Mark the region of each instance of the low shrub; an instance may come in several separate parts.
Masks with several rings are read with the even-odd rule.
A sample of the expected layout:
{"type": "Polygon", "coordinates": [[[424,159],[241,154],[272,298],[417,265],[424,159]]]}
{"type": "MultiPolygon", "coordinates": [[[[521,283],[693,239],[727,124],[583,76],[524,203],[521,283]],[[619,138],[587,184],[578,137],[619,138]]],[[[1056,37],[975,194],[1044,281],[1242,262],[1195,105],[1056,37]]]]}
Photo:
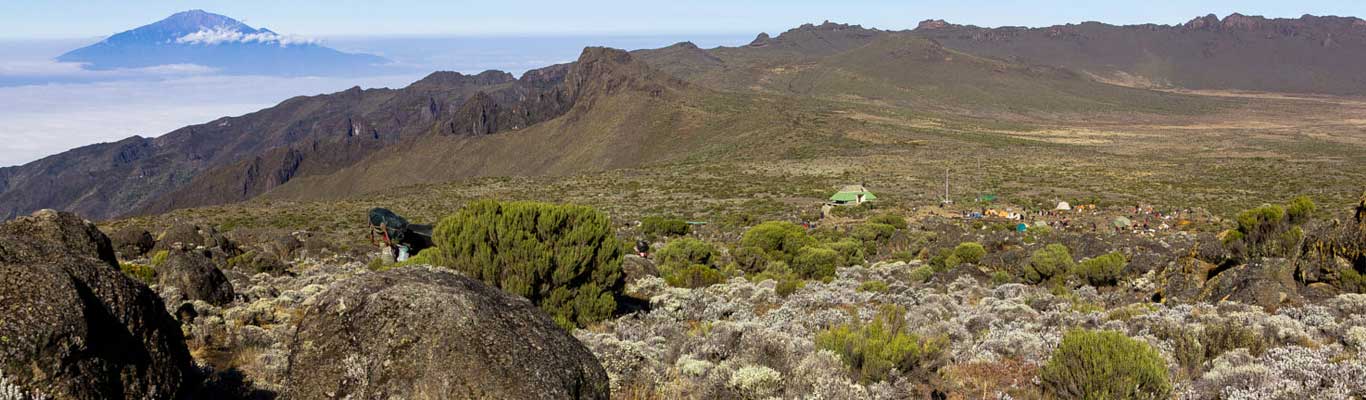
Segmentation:
{"type": "Polygon", "coordinates": [[[974,242],[964,242],[955,247],[953,254],[955,256],[963,263],[969,263],[976,264],[980,262],[987,252],[982,244],[974,242]]]}
{"type": "Polygon", "coordinates": [[[799,250],[798,254],[793,260],[791,266],[796,273],[803,278],[808,279],[815,279],[833,276],[841,259],[839,252],[829,248],[817,246],[806,246],[799,250]]]}
{"type": "Polygon", "coordinates": [[[762,251],[768,260],[791,263],[801,249],[816,242],[807,235],[803,227],[789,222],[781,221],[770,221],[755,226],[746,231],[742,236],[740,243],[741,248],[748,247],[762,251]]]}
{"type": "Polygon", "coordinates": [[[1061,343],[1041,370],[1040,376],[1046,396],[1061,398],[1109,399],[1169,399],[1172,388],[1163,359],[1151,346],[1144,342],[1130,338],[1117,331],[1100,331],[1074,330],[1065,334],[1061,343]]]}
{"type": "Polygon", "coordinates": [[[695,238],[682,238],[669,242],[654,255],[661,268],[678,267],[693,265],[699,265],[713,266],[718,257],[718,251],[709,243],[695,238]]]}
{"type": "Polygon", "coordinates": [[[1067,247],[1060,244],[1050,244],[1041,249],[1037,250],[1032,253],[1029,264],[1024,267],[1024,278],[1031,283],[1040,283],[1055,277],[1061,276],[1073,268],[1074,262],[1067,247]]]}
{"type": "Polygon", "coordinates": [[[1112,252],[1100,256],[1084,260],[1077,264],[1073,270],[1075,274],[1089,283],[1094,286],[1116,285],[1127,263],[1125,256],[1117,252],[1112,252]]]}
{"type": "Polygon", "coordinates": [[[933,267],[927,265],[923,265],[912,269],[909,273],[909,279],[914,282],[926,282],[932,277],[935,272],[933,267]]]}
{"type": "Polygon", "coordinates": [[[157,282],[157,273],[155,269],[149,266],[139,264],[127,263],[119,263],[120,270],[125,274],[142,282],[147,285],[151,285],[157,282]]]}
{"type": "Polygon", "coordinates": [[[655,238],[673,236],[680,236],[687,235],[690,231],[690,227],[687,222],[681,219],[657,216],[650,216],[642,219],[640,227],[641,233],[649,238],[655,238]]]}
{"type": "Polygon", "coordinates": [[[908,224],[905,218],[897,215],[889,214],[882,214],[869,219],[868,222],[889,225],[896,229],[907,229],[908,224]]]}
{"type": "Polygon", "coordinates": [[[150,265],[153,267],[159,267],[165,262],[169,255],[169,250],[161,250],[154,253],[150,258],[150,265]]]}
{"type": "Polygon", "coordinates": [[[589,207],[528,202],[503,202],[486,200],[467,204],[454,214],[441,220],[433,235],[434,245],[419,256],[429,257],[433,264],[457,269],[467,275],[528,299],[542,308],[559,324],[567,328],[586,325],[609,317],[616,307],[616,298],[624,285],[621,267],[625,248],[612,231],[612,224],[606,215],[589,207]]]}
{"type": "Polygon", "coordinates": [[[846,365],[853,369],[861,382],[874,382],[884,380],[893,369],[907,374],[923,376],[935,373],[946,361],[946,351],[949,343],[947,337],[924,337],[906,332],[905,308],[894,305],[885,305],[869,324],[845,324],[822,331],[816,337],[816,347],[829,350],[839,355],[846,365]]]}
{"type": "Polygon", "coordinates": [[[704,265],[693,264],[685,266],[669,268],[661,271],[661,275],[669,285],[676,287],[689,288],[698,288],[710,286],[723,282],[725,279],[725,275],[715,268],[704,265]]]}
{"type": "Polygon", "coordinates": [[[878,280],[873,280],[869,281],[865,281],[859,286],[858,291],[865,292],[885,293],[889,290],[889,285],[885,282],[878,280]]]}

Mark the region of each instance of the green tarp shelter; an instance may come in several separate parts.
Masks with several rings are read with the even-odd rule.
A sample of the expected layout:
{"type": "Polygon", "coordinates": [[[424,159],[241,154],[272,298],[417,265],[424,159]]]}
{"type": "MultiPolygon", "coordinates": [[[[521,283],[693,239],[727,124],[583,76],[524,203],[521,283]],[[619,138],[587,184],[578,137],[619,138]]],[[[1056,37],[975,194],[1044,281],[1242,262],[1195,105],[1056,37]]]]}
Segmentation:
{"type": "Polygon", "coordinates": [[[877,200],[877,198],[873,193],[868,191],[861,185],[851,185],[845,187],[830,197],[831,202],[837,204],[860,204],[864,202],[877,200]]]}

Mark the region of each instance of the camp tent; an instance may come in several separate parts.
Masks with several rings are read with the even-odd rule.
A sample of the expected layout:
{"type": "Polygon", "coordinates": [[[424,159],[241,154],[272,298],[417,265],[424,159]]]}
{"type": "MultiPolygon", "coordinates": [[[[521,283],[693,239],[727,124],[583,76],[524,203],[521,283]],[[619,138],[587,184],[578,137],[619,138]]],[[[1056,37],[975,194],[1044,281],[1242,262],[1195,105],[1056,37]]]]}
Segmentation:
{"type": "Polygon", "coordinates": [[[878,198],[861,185],[849,185],[841,189],[836,193],[830,197],[830,202],[839,205],[858,205],[869,201],[873,201],[878,198]]]}
{"type": "Polygon", "coordinates": [[[1056,207],[1055,210],[1066,211],[1072,210],[1072,208],[1069,203],[1064,201],[1065,202],[1059,202],[1056,207]]]}

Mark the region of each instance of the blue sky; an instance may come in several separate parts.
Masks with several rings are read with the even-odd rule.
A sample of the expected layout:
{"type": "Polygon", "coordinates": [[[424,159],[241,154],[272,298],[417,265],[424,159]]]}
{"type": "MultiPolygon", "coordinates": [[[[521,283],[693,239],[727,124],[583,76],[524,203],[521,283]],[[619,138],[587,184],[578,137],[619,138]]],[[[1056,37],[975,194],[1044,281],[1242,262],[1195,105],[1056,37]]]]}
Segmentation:
{"type": "Polygon", "coordinates": [[[284,0],[182,1],[154,0],[93,1],[89,0],[4,0],[0,8],[0,38],[69,38],[103,36],[148,23],[185,9],[198,8],[220,13],[283,33],[320,36],[355,35],[511,35],[584,34],[735,33],[778,32],[805,22],[837,21],[887,29],[913,28],[919,20],[934,18],[985,26],[1015,25],[1038,26],[1093,20],[1122,24],[1152,22],[1174,24],[1211,12],[1223,16],[1232,12],[1281,17],[1296,17],[1302,14],[1366,16],[1366,0],[1287,1],[1283,0],[1202,1],[1178,0],[1120,1],[1068,0],[982,0],[967,2],[902,0],[898,1],[716,0],[653,2],[616,0],[545,1],[541,0],[498,1],[284,0]]]}

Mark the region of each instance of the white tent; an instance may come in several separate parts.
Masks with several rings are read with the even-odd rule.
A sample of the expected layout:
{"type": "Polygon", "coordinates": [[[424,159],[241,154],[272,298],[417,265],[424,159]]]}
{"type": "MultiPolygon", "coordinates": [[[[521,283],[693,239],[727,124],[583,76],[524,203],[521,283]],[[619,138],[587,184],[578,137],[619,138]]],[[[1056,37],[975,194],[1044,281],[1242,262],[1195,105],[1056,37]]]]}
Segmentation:
{"type": "Polygon", "coordinates": [[[1072,210],[1072,208],[1069,203],[1065,202],[1059,202],[1056,207],[1055,210],[1059,210],[1066,211],[1072,210]]]}

